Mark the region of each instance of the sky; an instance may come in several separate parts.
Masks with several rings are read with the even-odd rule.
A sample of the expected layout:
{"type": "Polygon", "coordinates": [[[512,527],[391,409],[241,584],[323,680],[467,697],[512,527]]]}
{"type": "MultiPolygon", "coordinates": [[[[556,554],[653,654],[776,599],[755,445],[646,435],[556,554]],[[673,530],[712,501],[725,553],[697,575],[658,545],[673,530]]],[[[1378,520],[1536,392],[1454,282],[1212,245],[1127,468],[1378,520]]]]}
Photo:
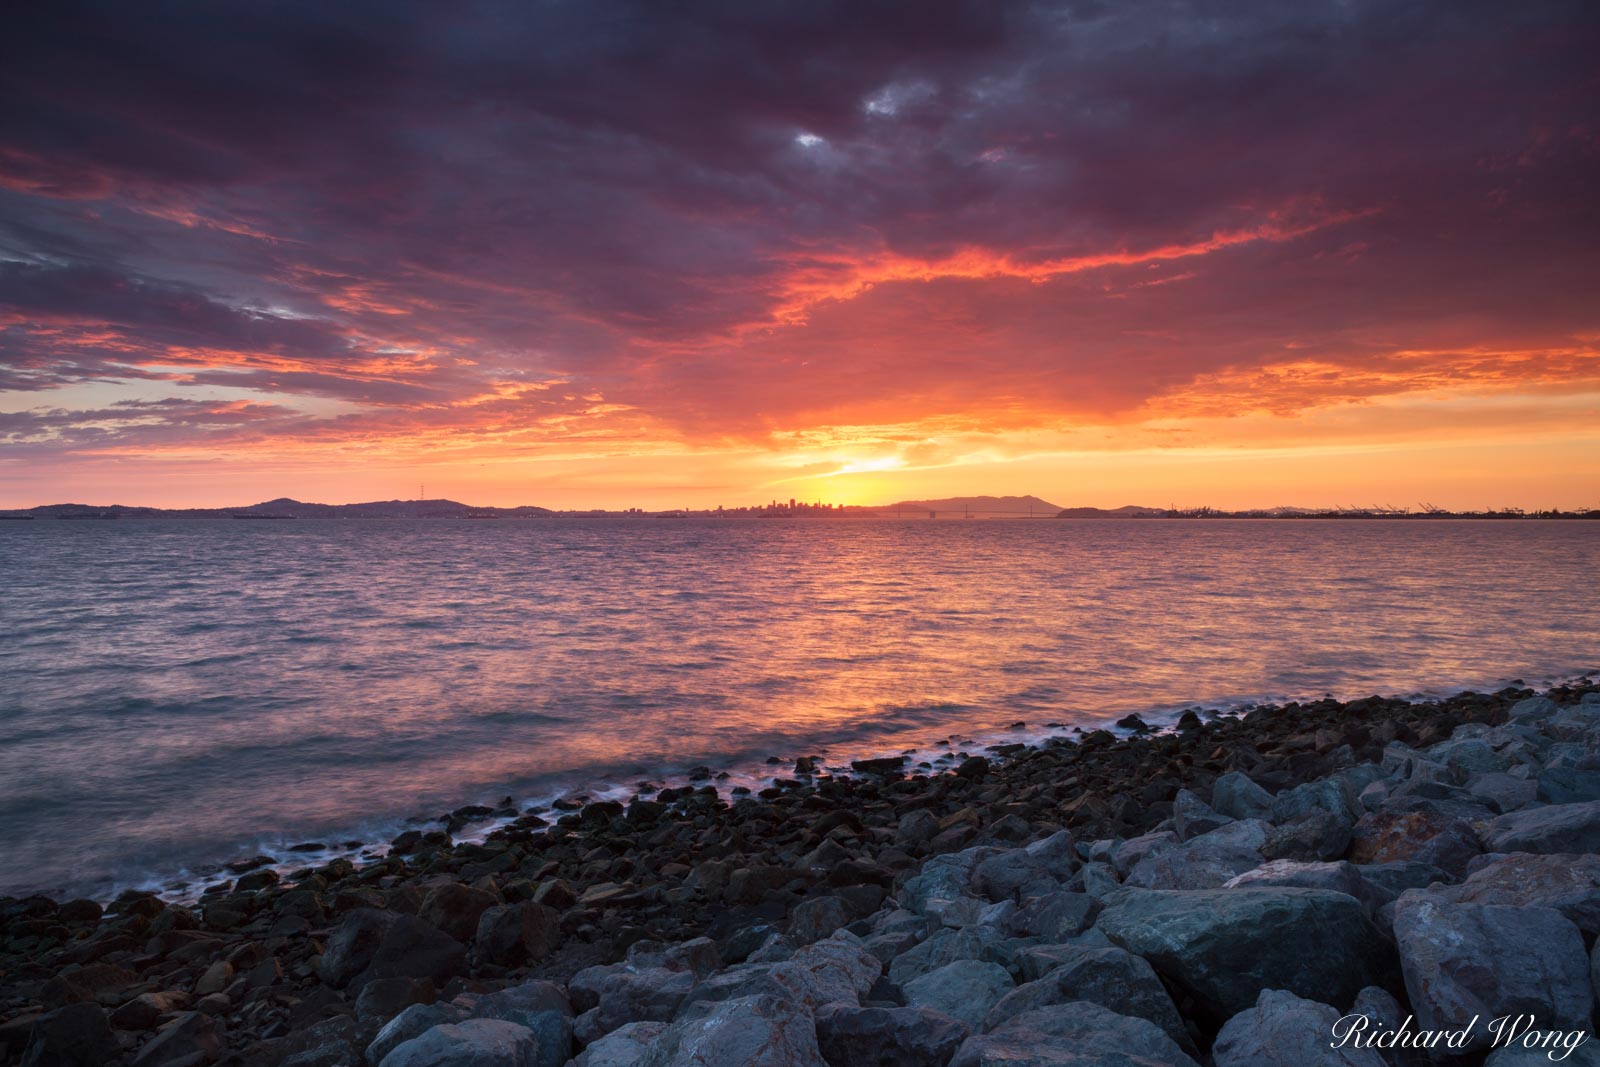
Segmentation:
{"type": "Polygon", "coordinates": [[[560,508],[733,506],[794,497],[851,505],[948,495],[1030,493],[1069,505],[1600,507],[1600,6],[1571,2],[838,2],[220,3],[85,4],[56,0],[0,15],[0,507],[62,502],[222,506],[286,496],[333,503],[418,496],[560,508]]]}

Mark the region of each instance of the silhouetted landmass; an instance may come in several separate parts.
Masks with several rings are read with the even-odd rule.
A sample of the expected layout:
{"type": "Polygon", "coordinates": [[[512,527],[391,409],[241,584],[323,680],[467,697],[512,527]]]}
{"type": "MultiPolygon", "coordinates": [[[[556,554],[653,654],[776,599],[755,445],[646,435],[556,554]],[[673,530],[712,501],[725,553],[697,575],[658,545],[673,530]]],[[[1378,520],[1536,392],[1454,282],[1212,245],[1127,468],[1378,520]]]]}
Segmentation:
{"type": "Polygon", "coordinates": [[[1129,505],[1113,509],[1086,507],[1065,508],[1031,496],[978,496],[906,501],[882,506],[848,506],[790,501],[732,508],[649,510],[555,510],[529,505],[506,508],[475,506],[448,499],[395,500],[333,505],[279,498],[243,507],[170,509],[142,506],[63,503],[0,511],[0,519],[96,520],[145,519],[471,519],[629,518],[634,519],[713,518],[769,518],[1038,519],[1513,519],[1525,518],[1556,519],[1600,518],[1600,509],[1526,511],[1514,508],[1456,513],[1428,505],[1417,511],[1393,507],[1312,509],[1288,507],[1227,512],[1207,507],[1180,509],[1129,505]]]}

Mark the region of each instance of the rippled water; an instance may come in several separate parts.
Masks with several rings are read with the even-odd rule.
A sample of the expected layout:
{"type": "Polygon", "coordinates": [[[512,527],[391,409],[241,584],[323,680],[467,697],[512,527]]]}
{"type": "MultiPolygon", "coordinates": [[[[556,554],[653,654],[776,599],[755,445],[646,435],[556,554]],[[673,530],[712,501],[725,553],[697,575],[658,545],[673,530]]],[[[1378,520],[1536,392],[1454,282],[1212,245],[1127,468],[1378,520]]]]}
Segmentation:
{"type": "Polygon", "coordinates": [[[1081,521],[989,522],[607,520],[187,522],[127,521],[0,523],[0,890],[95,891],[299,841],[372,835],[459,804],[663,776],[699,763],[757,771],[764,756],[825,752],[839,759],[1000,728],[1011,721],[1088,723],[1127,713],[1273,697],[1405,693],[1570,675],[1598,666],[1600,522],[1081,521]]]}

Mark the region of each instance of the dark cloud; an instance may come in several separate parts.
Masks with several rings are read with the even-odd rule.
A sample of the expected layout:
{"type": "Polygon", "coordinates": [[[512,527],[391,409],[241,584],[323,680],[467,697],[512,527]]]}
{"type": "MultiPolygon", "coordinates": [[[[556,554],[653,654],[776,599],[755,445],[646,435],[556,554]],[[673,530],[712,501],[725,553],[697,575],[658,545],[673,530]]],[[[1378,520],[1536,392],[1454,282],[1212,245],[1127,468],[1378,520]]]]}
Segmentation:
{"type": "Polygon", "coordinates": [[[342,4],[43,4],[7,16],[0,56],[0,389],[171,376],[189,386],[231,386],[388,409],[383,426],[481,417],[500,383],[568,379],[578,401],[511,392],[532,418],[574,412],[599,395],[695,434],[791,425],[805,418],[959,413],[1021,397],[1060,412],[1125,412],[1207,374],[1308,352],[1360,369],[1400,348],[1555,347],[1596,328],[1592,286],[1600,271],[1599,15],[1588,2],[1468,3],[755,3],[342,4]],[[1237,233],[1261,235],[1192,257],[1027,275],[1061,261],[1197,246],[1237,233]],[[1000,262],[990,273],[939,269],[960,255],[1000,262]]]}

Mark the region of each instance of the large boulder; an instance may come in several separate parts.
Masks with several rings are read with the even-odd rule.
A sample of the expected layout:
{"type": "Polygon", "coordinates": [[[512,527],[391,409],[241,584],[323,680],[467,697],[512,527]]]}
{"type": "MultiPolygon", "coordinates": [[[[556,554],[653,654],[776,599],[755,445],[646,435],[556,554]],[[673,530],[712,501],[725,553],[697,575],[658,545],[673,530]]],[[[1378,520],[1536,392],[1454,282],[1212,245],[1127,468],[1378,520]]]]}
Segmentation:
{"type": "MultiPolygon", "coordinates": [[[[898,985],[903,986],[912,980],[957,960],[966,959],[983,959],[988,946],[1001,939],[1001,934],[991,927],[978,926],[959,930],[943,928],[918,944],[894,957],[888,968],[888,977],[898,985]]],[[[1023,921],[1020,915],[1017,922],[1023,921]]]]}
{"type": "Polygon", "coordinates": [[[1271,819],[1274,798],[1270,793],[1242,772],[1233,771],[1222,775],[1213,783],[1211,807],[1221,814],[1236,819],[1271,819]]]}
{"type": "Polygon", "coordinates": [[[389,1053],[438,1025],[459,1022],[466,1017],[465,1011],[453,1005],[443,1004],[414,1004],[406,1008],[383,1025],[365,1049],[366,1063],[379,1065],[389,1053]]]}
{"type": "Polygon", "coordinates": [[[1458,878],[1464,873],[1468,863],[1481,852],[1477,834],[1470,822],[1435,810],[1384,810],[1364,815],[1354,827],[1349,856],[1358,864],[1375,864],[1406,861],[1428,863],[1458,878]]]}
{"type": "Polygon", "coordinates": [[[860,1064],[875,1067],[938,1067],[948,1062],[971,1031],[966,1024],[931,1009],[912,1007],[877,1007],[855,1008],[834,1004],[818,1012],[815,1023],[819,1048],[823,1058],[833,1067],[855,1067],[860,1064]]]}
{"type": "Polygon", "coordinates": [[[495,905],[484,910],[479,919],[474,941],[479,957],[485,962],[501,966],[517,966],[542,960],[556,948],[560,939],[559,915],[554,909],[530,900],[507,905],[495,905]]]}
{"type": "Polygon", "coordinates": [[[525,1027],[501,1020],[473,1019],[457,1024],[441,1024],[398,1046],[384,1057],[379,1067],[559,1067],[561,1061],[541,1061],[535,1036],[525,1027]]]}
{"type": "Polygon", "coordinates": [[[827,1067],[818,1048],[815,1026],[811,1015],[791,1001],[772,996],[754,996],[711,1004],[666,1028],[635,1067],[827,1067]]]}
{"type": "Polygon", "coordinates": [[[1600,800],[1591,802],[1538,807],[1509,813],[1492,820],[1484,836],[1484,843],[1489,852],[1523,852],[1544,854],[1561,853],[1600,853],[1600,800]]]}
{"type": "Polygon", "coordinates": [[[1089,1002],[1076,1002],[1027,1012],[1014,1016],[990,1033],[968,1038],[951,1061],[950,1067],[1122,1067],[1197,1067],[1194,1061],[1160,1028],[1147,1020],[1123,1015],[1089,1002]]]}
{"type": "Polygon", "coordinates": [[[1282,990],[1262,990],[1256,1005],[1233,1017],[1222,1027],[1212,1047],[1213,1067],[1389,1067],[1381,1054],[1372,1048],[1354,1047],[1354,1041],[1341,1042],[1335,1030],[1342,1014],[1331,1006],[1304,999],[1282,990]]]}
{"type": "Polygon", "coordinates": [[[636,1022],[669,1022],[685,999],[699,982],[692,971],[676,971],[661,967],[649,967],[636,971],[622,964],[586,968],[574,975],[568,986],[574,1007],[582,1012],[574,1025],[577,1038],[587,1043],[626,1024],[636,1022]]]}
{"type": "Polygon", "coordinates": [[[771,995],[789,1001],[810,1012],[829,1004],[859,1005],[860,997],[870,990],[882,972],[881,964],[853,935],[843,932],[795,951],[790,958],[774,963],[748,963],[734,966],[709,977],[694,988],[686,1000],[683,1012],[693,1004],[771,995]]]}
{"type": "Polygon", "coordinates": [[[358,989],[368,981],[381,978],[426,978],[441,986],[450,978],[465,972],[468,952],[459,941],[413,916],[368,908],[352,911],[330,938],[318,963],[318,974],[330,987],[358,989]]]}
{"type": "Polygon", "coordinates": [[[1500,858],[1478,869],[1459,885],[1438,887],[1431,892],[1436,899],[1458,903],[1548,907],[1560,911],[1588,935],[1600,934],[1600,855],[1574,854],[1537,854],[1519,853],[1500,858]]]}
{"type": "Polygon", "coordinates": [[[1080,1001],[1086,1001],[1155,1023],[1181,1046],[1188,1047],[1191,1043],[1172,999],[1147,961],[1115,947],[1111,948],[1083,948],[1059,958],[1056,966],[1038,979],[1019,986],[994,1005],[985,1018],[983,1029],[992,1032],[1017,1015],[1041,1008],[1080,1001]]]}
{"type": "Polygon", "coordinates": [[[1344,893],[1292,887],[1173,892],[1123,890],[1111,897],[1095,926],[1115,944],[1147,959],[1158,972],[1195,998],[1203,1015],[1218,1024],[1254,1005],[1263,989],[1285,989],[1300,995],[1321,997],[1343,1008],[1364,985],[1383,984],[1391,976],[1382,936],[1368,919],[1360,902],[1344,893]]]}
{"type": "Polygon", "coordinates": [[[992,1007],[1014,989],[1014,983],[1008,971],[996,963],[977,960],[957,960],[909,982],[903,986],[904,995],[909,1006],[930,1009],[958,1020],[975,1031],[981,1029],[992,1007]]]}
{"type": "Polygon", "coordinates": [[[573,1012],[563,988],[550,981],[534,980],[479,997],[470,1005],[469,1016],[475,1019],[492,1019],[510,1022],[526,1027],[533,1033],[538,1050],[538,1063],[563,1065],[572,1054],[573,1034],[573,1012]]]}
{"type": "Polygon", "coordinates": [[[619,1028],[592,1042],[573,1062],[573,1067],[633,1067],[648,1051],[669,1025],[661,1022],[634,1022],[619,1028]]]}
{"type": "Polygon", "coordinates": [[[1218,888],[1236,875],[1259,865],[1263,860],[1262,848],[1271,829],[1270,825],[1255,819],[1232,822],[1194,838],[1178,847],[1155,850],[1145,855],[1127,873],[1124,880],[1127,885],[1146,889],[1189,890],[1218,888]]]}
{"type": "MultiPolygon", "coordinates": [[[[1404,977],[1420,1030],[1462,1030],[1477,1016],[1484,1021],[1506,1015],[1533,1015],[1543,1027],[1565,1030],[1587,1029],[1593,1004],[1588,958],[1579,928],[1559,912],[1549,908],[1449,903],[1421,889],[1402,894],[1394,909],[1394,930],[1404,977]]],[[[1486,1025],[1475,1028],[1465,1045],[1469,1049],[1487,1048],[1493,1037],[1486,1025]]]]}
{"type": "Polygon", "coordinates": [[[433,887],[425,897],[418,913],[419,918],[464,943],[471,942],[478,929],[481,917],[485,911],[501,903],[499,897],[488,891],[453,881],[433,887]]]}
{"type": "Polygon", "coordinates": [[[39,1018],[33,1025],[31,1038],[21,1061],[27,1067],[98,1067],[116,1060],[121,1053],[103,1010],[93,1002],[79,1002],[66,1005],[39,1018]]]}

